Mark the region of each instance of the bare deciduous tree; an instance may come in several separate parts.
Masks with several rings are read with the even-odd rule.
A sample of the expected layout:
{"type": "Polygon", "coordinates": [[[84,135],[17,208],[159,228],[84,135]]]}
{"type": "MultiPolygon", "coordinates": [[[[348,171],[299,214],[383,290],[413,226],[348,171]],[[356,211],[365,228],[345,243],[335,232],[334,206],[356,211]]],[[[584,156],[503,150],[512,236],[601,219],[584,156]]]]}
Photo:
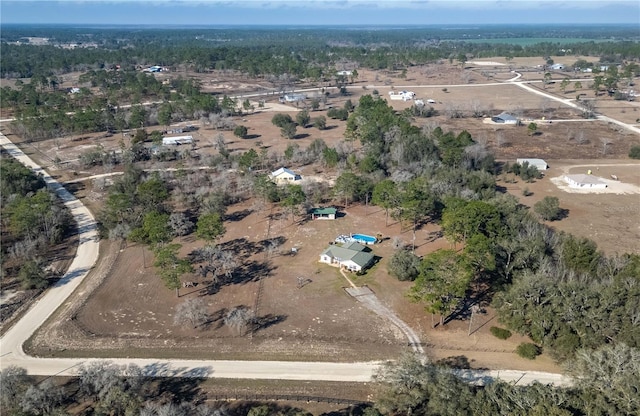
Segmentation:
{"type": "Polygon", "coordinates": [[[551,106],[551,102],[550,99],[545,97],[545,98],[542,99],[540,103],[540,109],[544,117],[546,117],[547,113],[551,106]]]}
{"type": "Polygon", "coordinates": [[[28,388],[30,382],[30,378],[24,368],[14,366],[10,366],[0,371],[0,404],[4,410],[13,409],[16,407],[19,400],[28,388]]]}
{"type": "Polygon", "coordinates": [[[248,326],[254,320],[254,316],[253,311],[244,306],[240,306],[232,309],[226,314],[223,321],[225,325],[229,327],[233,330],[240,335],[244,335],[248,326]]]}
{"type": "Polygon", "coordinates": [[[589,143],[589,140],[587,136],[584,131],[582,131],[582,130],[578,132],[575,137],[576,141],[577,144],[581,145],[589,143]]]}
{"type": "Polygon", "coordinates": [[[602,154],[605,155],[607,154],[610,146],[611,145],[613,144],[613,139],[606,137],[602,137],[604,138],[600,138],[600,139],[602,146],[602,154]]]}
{"type": "Polygon", "coordinates": [[[504,147],[507,145],[507,141],[503,132],[499,131],[497,131],[495,135],[496,146],[502,148],[500,147],[504,147]]]}
{"type": "Polygon", "coordinates": [[[472,99],[469,104],[470,111],[473,117],[478,118],[482,117],[486,113],[486,109],[483,103],[480,101],[476,99],[472,99]]]}
{"type": "Polygon", "coordinates": [[[392,246],[395,250],[399,250],[403,248],[404,248],[405,244],[403,240],[400,237],[396,236],[392,238],[392,246]]]}
{"type": "Polygon", "coordinates": [[[176,213],[172,213],[169,218],[168,224],[171,229],[176,236],[183,236],[187,235],[193,231],[194,224],[187,217],[184,213],[180,212],[176,213]]]}
{"type": "Polygon", "coordinates": [[[447,103],[444,109],[444,113],[448,118],[453,119],[465,117],[462,108],[458,105],[454,103],[447,103]]]}
{"type": "Polygon", "coordinates": [[[471,82],[473,73],[471,72],[473,71],[465,70],[460,74],[461,81],[466,84],[468,84],[471,82]]]}
{"type": "Polygon", "coordinates": [[[177,306],[174,316],[174,324],[176,325],[191,324],[195,328],[199,327],[207,321],[209,316],[207,310],[207,306],[203,299],[199,298],[187,300],[177,306]]]}
{"type": "Polygon", "coordinates": [[[52,414],[54,410],[60,406],[64,397],[62,388],[55,385],[52,379],[48,379],[36,386],[31,386],[27,389],[20,402],[21,407],[24,412],[32,413],[38,415],[47,415],[52,414]]]}
{"type": "Polygon", "coordinates": [[[583,110],[583,118],[594,118],[596,109],[596,101],[594,100],[582,100],[581,99],[580,104],[582,104],[583,110]]]}

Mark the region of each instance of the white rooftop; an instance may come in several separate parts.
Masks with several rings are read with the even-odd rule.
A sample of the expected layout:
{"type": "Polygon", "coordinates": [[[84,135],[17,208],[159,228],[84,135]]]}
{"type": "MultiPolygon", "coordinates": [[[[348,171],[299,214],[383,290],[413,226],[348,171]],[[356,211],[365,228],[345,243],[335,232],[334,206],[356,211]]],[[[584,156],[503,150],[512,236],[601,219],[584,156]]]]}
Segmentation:
{"type": "Polygon", "coordinates": [[[606,184],[597,177],[592,175],[582,174],[573,174],[571,175],[565,175],[566,178],[576,183],[589,184],[606,184]]]}
{"type": "Polygon", "coordinates": [[[296,176],[296,174],[288,168],[282,167],[272,172],[272,176],[275,177],[276,177],[284,173],[294,176],[296,176]]]}

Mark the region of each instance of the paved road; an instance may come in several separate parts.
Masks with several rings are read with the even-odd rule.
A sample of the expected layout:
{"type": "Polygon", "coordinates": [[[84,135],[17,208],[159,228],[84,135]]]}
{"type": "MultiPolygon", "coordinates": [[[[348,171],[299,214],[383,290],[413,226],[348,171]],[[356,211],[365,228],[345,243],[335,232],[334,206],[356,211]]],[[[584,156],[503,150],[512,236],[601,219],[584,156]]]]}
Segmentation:
{"type": "MultiPolygon", "coordinates": [[[[79,244],[76,255],[68,271],[58,283],[47,291],[41,298],[0,340],[0,369],[15,365],[25,368],[32,375],[74,375],[79,365],[93,359],[78,359],[40,358],[28,356],[24,351],[22,345],[55,311],[72,293],[87,275],[98,259],[99,243],[95,219],[84,205],[4,136],[0,132],[0,145],[10,154],[25,165],[42,174],[49,188],[55,191],[69,209],[78,224],[79,244]]],[[[379,362],[340,363],[318,362],[246,361],[132,359],[110,359],[117,364],[133,363],[141,366],[147,375],[164,376],[263,379],[312,380],[363,382],[369,381],[379,366],[379,362]]],[[[460,375],[471,382],[482,384],[497,378],[522,383],[537,381],[564,386],[570,382],[560,374],[500,370],[502,371],[469,371],[460,375]]]]}

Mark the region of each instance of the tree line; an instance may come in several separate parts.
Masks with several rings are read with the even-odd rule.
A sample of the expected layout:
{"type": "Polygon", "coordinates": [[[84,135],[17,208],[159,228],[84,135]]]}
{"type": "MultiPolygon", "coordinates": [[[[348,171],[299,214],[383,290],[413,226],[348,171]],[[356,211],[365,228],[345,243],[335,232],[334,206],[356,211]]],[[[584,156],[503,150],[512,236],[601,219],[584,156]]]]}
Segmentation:
{"type": "Polygon", "coordinates": [[[12,281],[17,281],[23,289],[40,289],[46,287],[55,273],[45,270],[51,261],[51,249],[69,235],[73,226],[71,215],[54,193],[48,190],[42,177],[12,158],[3,154],[0,158],[0,211],[2,219],[2,237],[0,241],[1,252],[0,259],[2,263],[1,272],[3,286],[7,287],[12,281]]]}
{"type": "MultiPolygon", "coordinates": [[[[333,415],[385,416],[390,415],[460,416],[469,415],[583,416],[594,415],[632,415],[640,413],[640,400],[637,393],[640,376],[640,355],[637,350],[622,344],[601,347],[595,351],[583,350],[566,366],[576,382],[570,387],[555,387],[538,383],[523,386],[498,380],[478,386],[471,383],[474,374],[464,372],[468,363],[459,359],[454,370],[445,361],[427,365],[414,355],[405,355],[395,362],[385,362],[374,377],[372,401],[329,413],[333,415]]],[[[133,365],[119,366],[107,361],[98,361],[81,365],[77,376],[61,386],[50,378],[38,383],[21,368],[11,366],[0,371],[0,410],[15,415],[67,415],[70,410],[82,402],[84,415],[205,416],[233,416],[238,415],[265,416],[272,415],[305,416],[311,414],[301,408],[279,406],[273,403],[252,402],[232,407],[231,403],[217,402],[210,404],[203,400],[208,396],[198,387],[206,375],[179,380],[180,389],[171,387],[170,379],[149,378],[150,369],[133,365]]]]}
{"type": "Polygon", "coordinates": [[[364,67],[374,69],[394,69],[433,62],[439,59],[500,56],[551,56],[561,54],[568,50],[577,55],[604,56],[612,57],[618,62],[640,56],[635,28],[624,26],[617,28],[601,28],[587,27],[571,32],[571,37],[585,37],[585,42],[568,42],[562,30],[550,28],[514,28],[504,29],[492,27],[468,28],[463,33],[435,28],[421,28],[374,30],[324,30],[315,28],[293,28],[285,31],[279,30],[240,28],[232,30],[216,29],[148,29],[134,33],[115,28],[101,29],[85,28],[82,34],[73,29],[48,28],[24,28],[12,26],[3,29],[3,60],[0,67],[2,77],[27,78],[40,74],[47,76],[75,71],[109,69],[118,65],[123,69],[133,69],[137,65],[161,65],[175,68],[185,66],[199,72],[215,69],[239,71],[253,77],[259,76],[289,74],[302,78],[317,79],[334,76],[335,66],[341,62],[357,62],[364,67]],[[83,43],[89,42],[85,35],[90,34],[95,47],[68,49],[47,45],[40,46],[9,43],[40,31],[57,43],[70,39],[83,43]],[[475,31],[481,39],[510,38],[514,42],[498,43],[477,43],[465,42],[469,33],[475,31]],[[545,38],[552,37],[558,40],[526,45],[518,45],[517,38],[545,38]],[[297,36],[290,36],[292,30],[297,36]]]}

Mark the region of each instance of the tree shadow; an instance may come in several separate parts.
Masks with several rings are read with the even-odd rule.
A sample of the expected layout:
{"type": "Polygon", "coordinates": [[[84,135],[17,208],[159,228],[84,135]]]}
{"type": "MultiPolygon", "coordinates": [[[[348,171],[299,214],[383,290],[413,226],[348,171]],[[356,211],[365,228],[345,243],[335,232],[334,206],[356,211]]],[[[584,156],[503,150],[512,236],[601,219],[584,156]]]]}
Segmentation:
{"type": "Polygon", "coordinates": [[[155,384],[149,393],[150,397],[163,397],[173,402],[190,402],[194,404],[201,404],[207,399],[206,394],[201,390],[200,385],[206,380],[210,371],[202,372],[197,368],[186,372],[183,377],[175,377],[175,376],[159,378],[155,379],[155,384]]]}
{"type": "Polygon", "coordinates": [[[257,249],[261,252],[268,250],[270,246],[276,249],[281,246],[287,241],[286,237],[282,236],[278,236],[276,237],[270,238],[259,241],[256,243],[257,249]]]}
{"type": "Polygon", "coordinates": [[[74,182],[76,183],[71,183],[63,184],[65,189],[71,193],[75,195],[77,193],[86,189],[86,187],[84,182],[74,182]]]}
{"type": "Polygon", "coordinates": [[[468,358],[462,354],[458,356],[452,356],[441,359],[436,361],[436,365],[459,369],[471,369],[471,364],[468,358]]]}
{"type": "Polygon", "coordinates": [[[230,214],[225,215],[225,220],[229,221],[238,222],[244,219],[254,212],[252,209],[246,209],[242,210],[236,211],[230,214]]]}
{"type": "Polygon", "coordinates": [[[253,325],[253,331],[255,332],[266,329],[272,326],[283,322],[287,319],[287,315],[279,315],[267,314],[262,316],[255,318],[253,325]]]}
{"type": "Polygon", "coordinates": [[[561,208],[558,213],[556,221],[557,220],[561,220],[565,219],[569,216],[570,210],[565,208],[561,208]]]}
{"type": "Polygon", "coordinates": [[[268,261],[260,262],[262,261],[251,261],[245,262],[236,269],[231,277],[225,280],[222,284],[244,284],[257,281],[261,278],[269,277],[273,275],[273,271],[277,268],[268,261]]]}
{"type": "Polygon", "coordinates": [[[257,253],[261,250],[261,246],[255,243],[250,241],[243,237],[235,239],[219,244],[219,246],[222,250],[226,250],[231,251],[238,256],[245,257],[257,253]]]}
{"type": "Polygon", "coordinates": [[[311,136],[310,135],[310,134],[305,133],[301,133],[294,136],[293,139],[297,140],[304,139],[311,136]]]}
{"type": "Polygon", "coordinates": [[[262,135],[258,134],[246,134],[243,139],[247,140],[256,139],[262,137],[262,135]]]}
{"type": "Polygon", "coordinates": [[[496,185],[495,188],[497,192],[502,194],[506,194],[508,191],[506,187],[500,185],[496,185]]]}
{"type": "Polygon", "coordinates": [[[224,318],[228,311],[228,308],[222,308],[211,314],[210,314],[207,321],[202,324],[202,328],[205,330],[211,329],[216,330],[222,328],[224,325],[224,318]]]}

